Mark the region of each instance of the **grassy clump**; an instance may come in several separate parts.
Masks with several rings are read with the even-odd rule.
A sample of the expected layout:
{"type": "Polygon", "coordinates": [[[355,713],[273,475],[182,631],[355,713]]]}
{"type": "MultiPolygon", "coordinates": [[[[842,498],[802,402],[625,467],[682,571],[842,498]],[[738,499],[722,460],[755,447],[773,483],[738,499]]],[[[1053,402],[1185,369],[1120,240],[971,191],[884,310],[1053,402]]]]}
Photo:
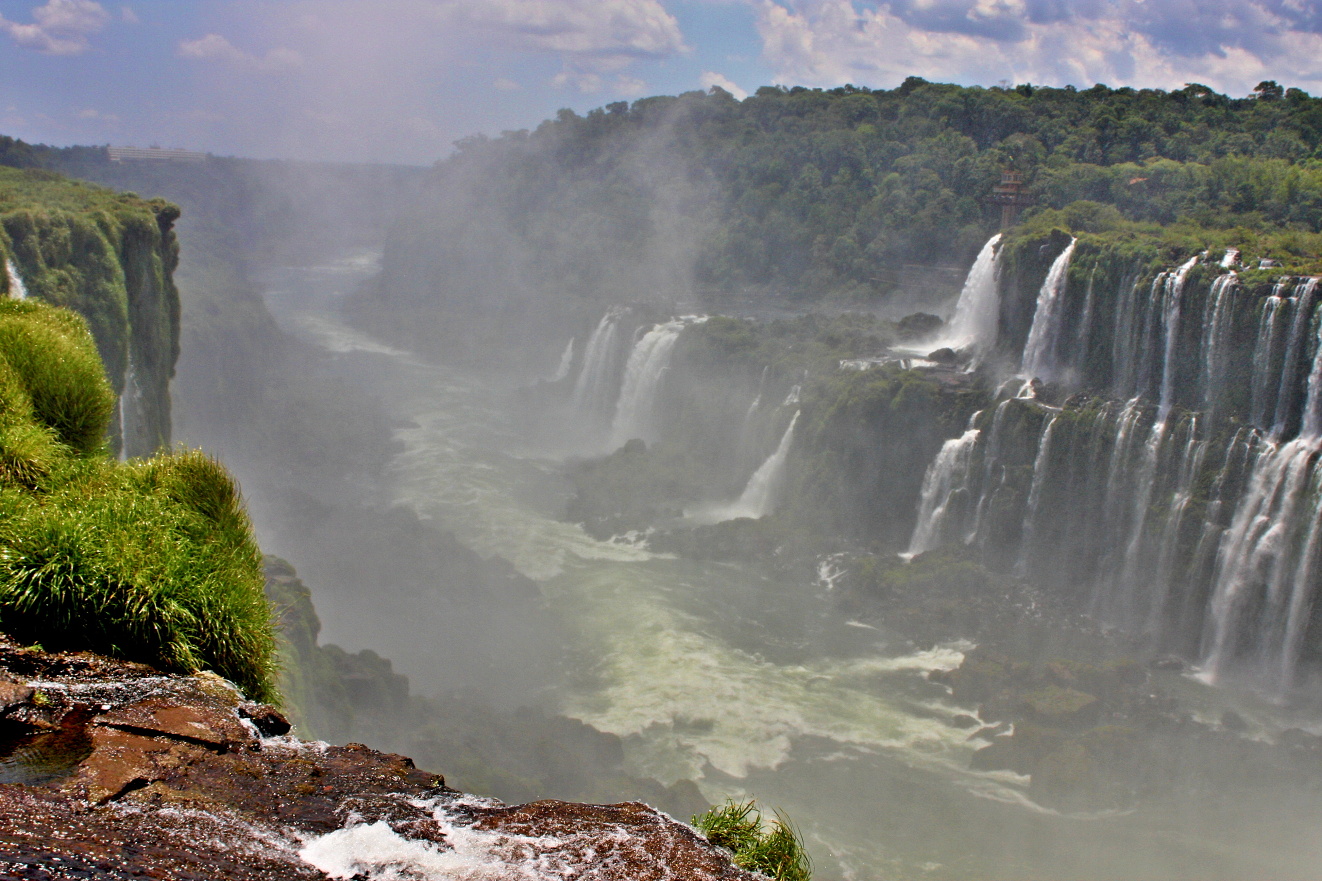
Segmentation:
{"type": "Polygon", "coordinates": [[[35,302],[0,301],[0,627],[19,639],[53,648],[87,649],[178,670],[211,669],[235,682],[253,698],[274,699],[274,640],[259,553],[236,486],[221,466],[201,452],[179,452],[127,463],[114,462],[106,453],[105,432],[115,405],[89,333],[79,317],[35,302]]]}
{"type": "Polygon", "coordinates": [[[753,801],[741,802],[730,800],[723,805],[714,806],[703,814],[693,818],[693,825],[712,843],[730,850],[737,866],[782,881],[810,881],[812,875],[811,862],[799,833],[785,817],[777,812],[776,819],[766,827],[761,812],[753,801]]]}

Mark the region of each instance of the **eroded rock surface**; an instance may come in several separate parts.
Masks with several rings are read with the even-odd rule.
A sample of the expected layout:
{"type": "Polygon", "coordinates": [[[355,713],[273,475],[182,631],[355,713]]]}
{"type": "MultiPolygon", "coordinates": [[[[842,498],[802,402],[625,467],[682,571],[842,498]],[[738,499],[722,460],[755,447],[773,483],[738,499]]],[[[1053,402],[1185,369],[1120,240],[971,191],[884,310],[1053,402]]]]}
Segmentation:
{"type": "Polygon", "coordinates": [[[0,877],[32,879],[317,879],[334,878],[599,879],[603,881],[754,879],[689,828],[642,804],[599,806],[546,801],[517,806],[466,796],[446,787],[441,776],[417,769],[411,760],[354,744],[338,747],[295,740],[277,709],[246,702],[232,687],[212,675],[177,676],[88,654],[54,654],[22,648],[0,636],[0,877]]]}

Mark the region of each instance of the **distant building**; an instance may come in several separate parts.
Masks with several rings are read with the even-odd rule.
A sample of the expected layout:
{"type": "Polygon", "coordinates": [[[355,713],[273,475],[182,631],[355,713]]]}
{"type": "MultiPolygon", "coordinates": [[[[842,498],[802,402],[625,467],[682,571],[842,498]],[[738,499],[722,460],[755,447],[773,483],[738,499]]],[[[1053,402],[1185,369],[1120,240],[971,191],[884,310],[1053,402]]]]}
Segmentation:
{"type": "Polygon", "coordinates": [[[987,201],[1002,208],[1001,226],[1002,232],[1017,222],[1019,211],[1033,203],[1033,197],[1027,193],[1022,173],[1005,168],[1000,182],[987,201]]]}
{"type": "Polygon", "coordinates": [[[164,148],[152,146],[147,148],[109,146],[108,150],[110,161],[115,162],[146,160],[194,162],[203,161],[208,157],[208,153],[172,148],[164,148]]]}

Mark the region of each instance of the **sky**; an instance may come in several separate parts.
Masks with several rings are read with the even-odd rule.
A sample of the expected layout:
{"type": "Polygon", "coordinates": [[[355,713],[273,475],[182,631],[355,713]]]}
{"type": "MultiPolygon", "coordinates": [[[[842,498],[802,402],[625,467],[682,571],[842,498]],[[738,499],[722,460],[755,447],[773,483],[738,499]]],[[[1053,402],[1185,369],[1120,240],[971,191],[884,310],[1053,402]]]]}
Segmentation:
{"type": "Polygon", "coordinates": [[[530,128],[566,107],[580,113],[612,102],[719,87],[740,99],[764,85],[896,87],[908,76],[966,85],[1105,85],[1173,89],[1194,81],[1238,98],[1266,79],[1322,95],[1322,0],[636,0],[0,0],[0,133],[36,143],[166,146],[248,157],[429,164],[446,156],[461,137],[530,128]]]}

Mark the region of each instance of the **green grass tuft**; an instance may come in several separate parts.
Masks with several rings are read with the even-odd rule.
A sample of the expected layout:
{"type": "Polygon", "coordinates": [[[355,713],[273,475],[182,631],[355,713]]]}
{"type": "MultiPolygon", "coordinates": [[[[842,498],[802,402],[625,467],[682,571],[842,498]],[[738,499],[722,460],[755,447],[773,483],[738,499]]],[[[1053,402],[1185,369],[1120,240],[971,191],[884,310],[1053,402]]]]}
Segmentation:
{"type": "Polygon", "coordinates": [[[256,699],[275,700],[275,646],[271,610],[265,596],[260,554],[234,480],[213,459],[198,451],[169,452],[144,461],[116,463],[107,456],[104,433],[114,402],[88,331],[75,316],[42,304],[0,304],[0,627],[22,641],[41,643],[51,649],[88,649],[173,670],[215,670],[256,699]]]}
{"type": "Polygon", "coordinates": [[[51,309],[31,301],[0,300],[0,358],[22,386],[36,420],[54,430],[60,442],[83,454],[95,453],[104,445],[106,431],[115,408],[116,396],[107,380],[97,351],[89,344],[88,330],[80,317],[64,310],[51,309]]]}
{"type": "Polygon", "coordinates": [[[742,868],[760,873],[778,881],[810,881],[812,875],[811,862],[800,835],[787,818],[779,812],[769,826],[764,824],[761,812],[753,801],[741,802],[730,800],[723,805],[714,806],[705,813],[693,818],[693,825],[712,843],[730,850],[733,854],[733,861],[742,868]]]}

